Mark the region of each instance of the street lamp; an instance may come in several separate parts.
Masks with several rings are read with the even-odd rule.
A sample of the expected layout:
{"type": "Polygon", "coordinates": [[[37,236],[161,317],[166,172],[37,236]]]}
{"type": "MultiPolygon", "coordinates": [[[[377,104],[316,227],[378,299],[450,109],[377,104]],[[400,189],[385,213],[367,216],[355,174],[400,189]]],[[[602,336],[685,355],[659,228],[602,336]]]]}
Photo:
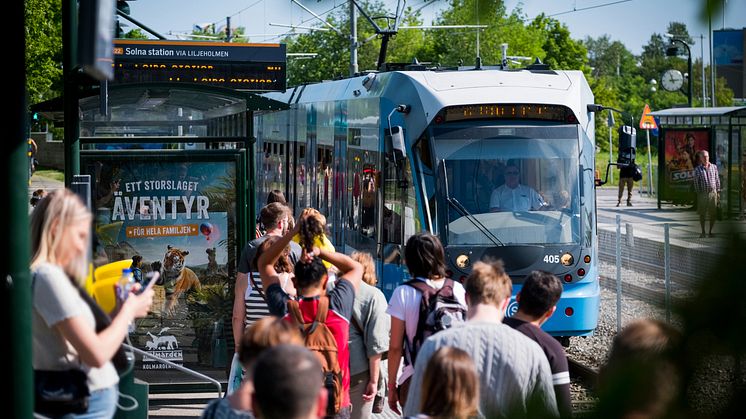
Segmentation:
{"type": "Polygon", "coordinates": [[[675,43],[683,45],[686,49],[688,58],[687,62],[688,68],[688,73],[687,77],[688,83],[688,89],[687,93],[688,99],[688,105],[691,109],[692,105],[692,64],[691,51],[689,45],[685,42],[671,35],[665,34],[671,38],[671,44],[667,47],[666,52],[666,56],[670,57],[679,55],[679,50],[675,43]]]}

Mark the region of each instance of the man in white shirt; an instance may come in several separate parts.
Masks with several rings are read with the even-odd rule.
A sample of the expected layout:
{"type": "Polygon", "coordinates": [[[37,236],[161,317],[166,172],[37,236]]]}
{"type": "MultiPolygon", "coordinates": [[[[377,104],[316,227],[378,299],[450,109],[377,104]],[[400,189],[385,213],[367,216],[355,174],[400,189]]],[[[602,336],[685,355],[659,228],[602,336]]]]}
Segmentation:
{"type": "Polygon", "coordinates": [[[515,164],[509,163],[505,170],[505,184],[494,189],[491,195],[489,208],[491,212],[504,211],[532,211],[545,209],[548,205],[539,193],[532,188],[519,183],[519,169],[515,164]]]}

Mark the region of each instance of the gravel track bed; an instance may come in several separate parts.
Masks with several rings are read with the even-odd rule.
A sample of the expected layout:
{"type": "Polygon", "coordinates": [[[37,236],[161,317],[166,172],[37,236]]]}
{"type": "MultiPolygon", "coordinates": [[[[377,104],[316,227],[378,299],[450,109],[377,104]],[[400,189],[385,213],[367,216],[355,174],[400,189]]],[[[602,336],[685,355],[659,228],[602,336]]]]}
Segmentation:
{"type": "MultiPolygon", "coordinates": [[[[691,405],[695,408],[698,417],[712,417],[724,407],[731,393],[734,363],[732,357],[723,356],[710,359],[702,364],[695,374],[699,379],[687,390],[691,405]]],[[[617,298],[615,289],[611,290],[601,287],[599,321],[594,336],[584,337],[571,337],[570,347],[566,348],[567,356],[592,368],[599,368],[607,358],[613,339],[617,332],[617,298]]],[[[666,309],[661,306],[640,301],[633,297],[622,295],[621,328],[636,319],[651,318],[666,321],[666,309]]],[[[595,398],[592,389],[588,389],[584,383],[574,380],[571,384],[571,392],[574,410],[579,416],[592,409],[595,398]]],[[[645,287],[660,292],[664,292],[664,282],[662,278],[623,268],[622,273],[623,282],[645,287]]],[[[616,269],[614,265],[602,262],[599,267],[599,274],[616,279],[616,269]]],[[[685,297],[691,292],[677,284],[673,293],[676,297],[685,297]]],[[[674,326],[681,326],[673,315],[671,321],[674,326]]]]}

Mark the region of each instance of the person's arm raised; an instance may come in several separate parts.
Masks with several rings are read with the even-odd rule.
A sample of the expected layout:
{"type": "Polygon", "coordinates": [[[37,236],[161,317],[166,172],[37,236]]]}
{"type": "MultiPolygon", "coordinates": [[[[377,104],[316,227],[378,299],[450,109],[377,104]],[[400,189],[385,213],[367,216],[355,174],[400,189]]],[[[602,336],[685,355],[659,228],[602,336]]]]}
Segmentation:
{"type": "Polygon", "coordinates": [[[265,289],[274,284],[278,284],[281,286],[279,276],[274,266],[281,254],[291,241],[293,236],[299,232],[298,222],[295,227],[282,236],[270,246],[267,250],[262,253],[257,261],[257,269],[262,280],[264,289],[265,289]]]}

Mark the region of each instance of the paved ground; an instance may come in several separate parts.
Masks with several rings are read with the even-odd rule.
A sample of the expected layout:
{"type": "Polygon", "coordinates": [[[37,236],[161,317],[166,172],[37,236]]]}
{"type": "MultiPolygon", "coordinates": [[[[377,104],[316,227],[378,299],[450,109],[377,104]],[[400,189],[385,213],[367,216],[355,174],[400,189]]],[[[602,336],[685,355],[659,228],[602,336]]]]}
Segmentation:
{"type": "Polygon", "coordinates": [[[598,220],[598,229],[603,230],[616,230],[616,214],[621,216],[622,229],[624,234],[627,223],[631,224],[635,237],[642,237],[658,241],[663,241],[663,225],[669,223],[669,232],[672,245],[691,248],[716,248],[727,234],[736,233],[746,237],[746,222],[735,220],[716,222],[714,231],[715,238],[699,238],[700,230],[698,214],[689,206],[662,204],[659,210],[657,206],[657,200],[655,196],[651,198],[635,189],[633,193],[632,207],[627,207],[623,198],[622,206],[616,207],[617,197],[617,188],[597,188],[598,220]]]}

